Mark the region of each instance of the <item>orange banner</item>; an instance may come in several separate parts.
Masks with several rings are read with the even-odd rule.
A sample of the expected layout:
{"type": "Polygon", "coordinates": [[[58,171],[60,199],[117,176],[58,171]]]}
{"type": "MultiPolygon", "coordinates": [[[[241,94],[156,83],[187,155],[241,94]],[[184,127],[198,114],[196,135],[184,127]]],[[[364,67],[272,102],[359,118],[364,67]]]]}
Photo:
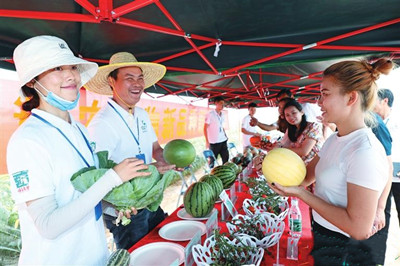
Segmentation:
{"type": "MultiPolygon", "coordinates": [[[[164,144],[173,139],[181,138],[186,139],[203,136],[203,129],[206,114],[212,109],[204,107],[193,106],[191,105],[167,102],[155,99],[142,99],[137,105],[145,109],[149,114],[154,129],[158,137],[160,144],[164,144]]],[[[2,80],[0,90],[1,97],[0,106],[1,115],[0,118],[1,125],[0,148],[1,155],[0,160],[0,174],[7,173],[6,162],[6,149],[8,141],[12,134],[28,115],[26,112],[21,111],[21,103],[18,92],[18,82],[14,81],[2,80]]],[[[79,104],[79,108],[75,108],[71,112],[75,119],[79,120],[82,124],[87,125],[93,117],[107,101],[107,97],[85,92],[87,90],[81,90],[81,96],[79,104]]],[[[226,129],[229,129],[226,118],[226,129]]],[[[228,116],[228,112],[224,110],[226,116],[228,116]]]]}

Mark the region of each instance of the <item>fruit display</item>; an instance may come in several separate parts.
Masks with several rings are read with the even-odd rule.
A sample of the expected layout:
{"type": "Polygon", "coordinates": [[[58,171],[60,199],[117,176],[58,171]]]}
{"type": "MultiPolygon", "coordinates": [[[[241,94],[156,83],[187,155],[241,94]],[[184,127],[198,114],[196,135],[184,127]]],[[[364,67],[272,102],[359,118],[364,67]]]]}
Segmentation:
{"type": "Polygon", "coordinates": [[[218,166],[214,167],[211,171],[211,174],[217,177],[222,181],[224,189],[226,189],[230,188],[235,181],[237,176],[235,170],[232,169],[232,167],[225,165],[220,165],[222,166],[218,166]]]}
{"type": "Polygon", "coordinates": [[[263,174],[269,183],[275,182],[283,186],[299,186],[304,179],[306,175],[306,167],[302,159],[294,152],[288,149],[284,148],[276,148],[269,152],[265,157],[262,166],[262,170],[263,174]]]}
{"type": "Polygon", "coordinates": [[[239,166],[236,164],[232,162],[226,162],[224,165],[231,167],[236,173],[237,174],[239,174],[240,170],[239,166]]]}
{"type": "Polygon", "coordinates": [[[196,151],[194,147],[189,141],[182,139],[174,139],[176,140],[172,140],[165,145],[163,153],[163,156],[165,160],[168,164],[172,164],[175,165],[180,168],[183,168],[191,164],[194,160],[196,156],[196,151]]]}
{"type": "Polygon", "coordinates": [[[201,177],[199,181],[208,183],[212,188],[213,189],[215,201],[218,200],[220,194],[223,190],[223,184],[221,180],[217,177],[213,175],[206,175],[202,177],[201,177]]]}
{"type": "Polygon", "coordinates": [[[107,261],[107,266],[128,266],[130,261],[130,254],[127,250],[123,249],[118,249],[113,252],[112,252],[107,261]]]}
{"type": "Polygon", "coordinates": [[[196,182],[189,186],[184,195],[184,206],[187,213],[194,217],[203,217],[209,214],[212,210],[214,206],[215,202],[215,194],[213,189],[208,183],[204,182],[196,182]]]}

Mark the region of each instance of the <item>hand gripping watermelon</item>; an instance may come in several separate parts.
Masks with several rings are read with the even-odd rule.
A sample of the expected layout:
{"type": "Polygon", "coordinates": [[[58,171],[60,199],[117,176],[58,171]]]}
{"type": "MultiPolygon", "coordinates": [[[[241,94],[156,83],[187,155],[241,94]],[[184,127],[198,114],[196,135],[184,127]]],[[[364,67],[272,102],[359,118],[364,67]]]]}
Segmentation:
{"type": "Polygon", "coordinates": [[[269,183],[275,182],[283,186],[297,186],[301,184],[305,177],[306,173],[306,168],[304,163],[302,159],[294,152],[288,149],[284,148],[277,148],[270,151],[265,157],[262,164],[262,170],[263,174],[269,183]]]}
{"type": "Polygon", "coordinates": [[[183,168],[191,164],[194,160],[196,155],[196,151],[192,144],[188,141],[181,139],[176,139],[167,143],[165,147],[164,146],[163,156],[165,160],[168,164],[172,164],[175,165],[180,168],[183,168]]]}

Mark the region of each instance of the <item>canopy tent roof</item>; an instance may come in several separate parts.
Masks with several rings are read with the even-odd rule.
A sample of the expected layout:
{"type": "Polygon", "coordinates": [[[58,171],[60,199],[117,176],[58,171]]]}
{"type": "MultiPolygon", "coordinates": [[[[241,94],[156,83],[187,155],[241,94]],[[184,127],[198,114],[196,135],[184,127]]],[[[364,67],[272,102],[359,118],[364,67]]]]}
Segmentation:
{"type": "Polygon", "coordinates": [[[289,88],[303,101],[313,102],[318,94],[321,72],[329,65],[345,58],[365,58],[372,60],[379,56],[387,56],[400,63],[400,2],[396,0],[372,1],[368,0],[300,1],[220,0],[216,1],[196,0],[117,0],[77,0],[73,1],[57,0],[38,0],[34,1],[15,0],[0,2],[0,67],[13,69],[12,54],[15,47],[29,37],[45,34],[58,36],[65,40],[77,55],[104,65],[113,53],[121,51],[131,52],[141,61],[149,61],[161,63],[167,66],[167,74],[160,82],[145,91],[169,95],[194,96],[193,101],[203,98],[210,98],[221,95],[234,107],[242,108],[252,101],[262,106],[274,105],[273,98],[280,89],[289,88]],[[217,57],[213,56],[218,45],[220,50],[217,57]]]}

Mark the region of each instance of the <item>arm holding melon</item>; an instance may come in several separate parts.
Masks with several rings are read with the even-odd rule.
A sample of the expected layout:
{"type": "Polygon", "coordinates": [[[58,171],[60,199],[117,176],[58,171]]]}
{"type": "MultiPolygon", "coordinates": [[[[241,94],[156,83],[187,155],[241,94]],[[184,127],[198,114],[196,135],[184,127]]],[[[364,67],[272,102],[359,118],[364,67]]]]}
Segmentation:
{"type": "Polygon", "coordinates": [[[158,141],[154,141],[152,146],[153,152],[153,158],[157,161],[152,165],[156,166],[157,169],[159,173],[163,174],[166,172],[175,168],[175,165],[171,165],[166,162],[163,156],[163,150],[158,141]]]}
{"type": "Polygon", "coordinates": [[[377,231],[371,232],[376,211],[376,207],[370,207],[373,206],[377,206],[378,198],[379,196],[377,191],[365,188],[351,183],[347,183],[347,200],[348,204],[346,208],[339,207],[331,204],[316,196],[301,186],[293,187],[284,187],[277,184],[272,185],[273,190],[279,194],[289,196],[294,196],[299,198],[302,200],[325,219],[348,234],[353,238],[357,240],[361,240],[366,239],[377,231]]]}

